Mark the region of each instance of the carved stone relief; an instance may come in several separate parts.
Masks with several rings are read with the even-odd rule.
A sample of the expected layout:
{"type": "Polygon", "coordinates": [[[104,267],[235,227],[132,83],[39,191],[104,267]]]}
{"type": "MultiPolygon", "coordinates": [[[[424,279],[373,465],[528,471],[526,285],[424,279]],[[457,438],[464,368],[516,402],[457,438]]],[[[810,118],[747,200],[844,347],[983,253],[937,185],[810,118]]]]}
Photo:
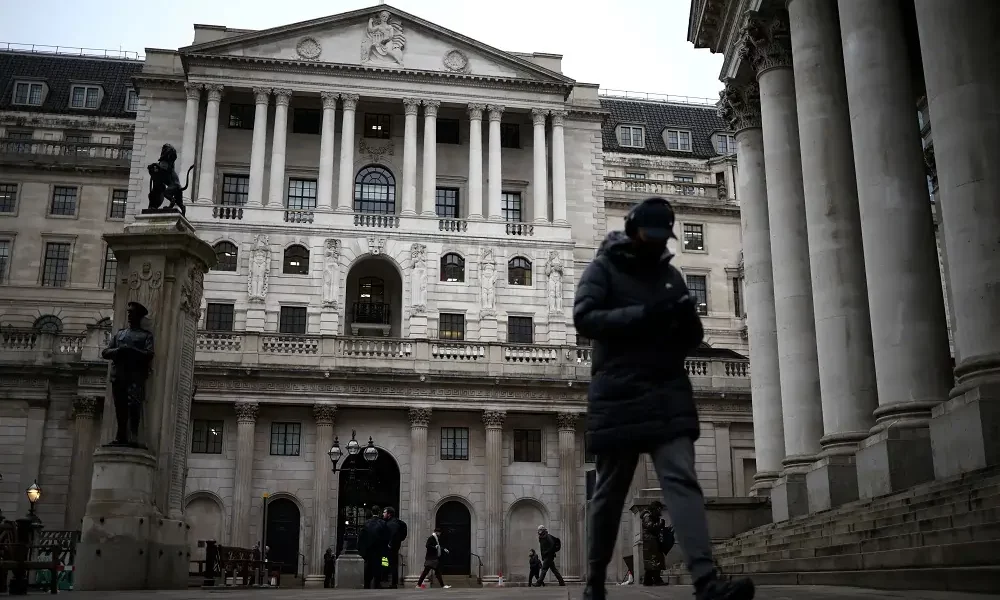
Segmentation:
{"type": "Polygon", "coordinates": [[[384,238],[368,237],[368,247],[369,253],[376,256],[382,254],[385,250],[386,243],[386,239],[384,238]]]}
{"type": "Polygon", "coordinates": [[[486,247],[483,251],[480,263],[479,275],[480,283],[480,317],[491,317],[496,315],[496,307],[495,309],[497,272],[494,253],[492,249],[486,247]]]}
{"type": "Polygon", "coordinates": [[[755,81],[742,85],[737,85],[729,79],[723,91],[720,91],[720,100],[718,106],[718,115],[726,121],[732,131],[738,132],[744,129],[761,127],[760,98],[759,84],[755,81]]]}
{"type": "Polygon", "coordinates": [[[564,272],[563,264],[557,252],[551,251],[545,268],[545,272],[547,279],[547,289],[548,307],[550,316],[557,316],[562,315],[563,309],[563,297],[562,280],[564,272]]]}
{"type": "Polygon", "coordinates": [[[410,297],[410,315],[422,314],[426,311],[427,297],[427,270],[426,259],[427,249],[424,244],[413,243],[411,247],[410,297]]]}
{"type": "Polygon", "coordinates": [[[391,142],[379,143],[374,143],[361,136],[358,142],[358,150],[359,154],[367,155],[370,161],[379,164],[384,156],[394,156],[394,150],[391,142]]]}
{"type": "Polygon", "coordinates": [[[200,319],[202,297],[204,289],[204,271],[194,266],[189,267],[186,280],[182,284],[181,310],[188,313],[196,319],[200,319]]]}
{"type": "Polygon", "coordinates": [[[264,234],[257,234],[251,250],[249,262],[248,292],[249,302],[264,303],[268,289],[268,283],[271,258],[271,250],[268,236],[264,234]]]}
{"type": "Polygon", "coordinates": [[[365,37],[361,43],[361,65],[382,64],[402,67],[406,42],[402,25],[398,20],[392,19],[390,11],[382,10],[369,18],[365,37]]]}
{"type": "Polygon", "coordinates": [[[296,52],[299,57],[308,60],[315,60],[319,58],[322,52],[322,48],[319,42],[314,37],[303,37],[298,43],[296,47],[296,52]]]}
{"type": "Polygon", "coordinates": [[[337,309],[339,270],[339,262],[341,251],[341,242],[337,239],[329,239],[325,241],[324,260],[324,265],[322,289],[322,305],[327,308],[337,309]]]}
{"type": "Polygon", "coordinates": [[[155,317],[158,313],[158,303],[163,280],[163,273],[159,270],[154,271],[149,261],[143,263],[139,270],[133,270],[128,277],[129,293],[127,302],[137,302],[146,307],[150,316],[155,317]]]}
{"type": "Polygon", "coordinates": [[[462,73],[468,73],[470,69],[469,66],[469,59],[464,53],[458,50],[451,50],[446,52],[442,60],[444,66],[448,71],[462,73]]]}

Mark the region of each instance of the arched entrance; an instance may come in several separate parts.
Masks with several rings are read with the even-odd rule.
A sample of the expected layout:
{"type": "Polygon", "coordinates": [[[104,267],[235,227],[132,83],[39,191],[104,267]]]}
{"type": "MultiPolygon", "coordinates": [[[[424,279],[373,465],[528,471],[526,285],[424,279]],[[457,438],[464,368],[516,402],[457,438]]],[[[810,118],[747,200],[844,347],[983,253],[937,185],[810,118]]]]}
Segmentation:
{"type": "Polygon", "coordinates": [[[282,563],[281,573],[296,575],[299,562],[300,511],[294,502],[286,498],[278,498],[268,502],[266,520],[266,545],[269,549],[268,560],[282,563]]]}
{"type": "Polygon", "coordinates": [[[402,277],[394,264],[386,258],[373,256],[360,260],[349,271],[346,280],[346,330],[355,336],[372,337],[401,337],[402,289],[402,277]]]}
{"type": "Polygon", "coordinates": [[[534,549],[537,553],[539,549],[537,534],[538,525],[547,523],[547,517],[542,505],[533,499],[521,499],[513,504],[509,511],[507,518],[505,556],[506,567],[503,574],[511,581],[521,582],[526,581],[529,573],[528,559],[528,549],[534,549]]]}
{"type": "Polygon", "coordinates": [[[441,559],[440,566],[442,575],[470,575],[471,545],[471,515],[467,507],[459,501],[452,500],[444,503],[437,511],[435,523],[442,531],[442,545],[450,551],[441,559]]]}
{"type": "Polygon", "coordinates": [[[344,545],[344,537],[349,527],[360,528],[369,517],[369,513],[373,504],[382,507],[391,506],[395,508],[399,517],[406,520],[406,515],[400,514],[400,470],[394,458],[386,451],[379,449],[378,458],[372,463],[366,462],[361,454],[344,458],[339,475],[338,519],[337,526],[337,549],[342,552],[344,545]]]}

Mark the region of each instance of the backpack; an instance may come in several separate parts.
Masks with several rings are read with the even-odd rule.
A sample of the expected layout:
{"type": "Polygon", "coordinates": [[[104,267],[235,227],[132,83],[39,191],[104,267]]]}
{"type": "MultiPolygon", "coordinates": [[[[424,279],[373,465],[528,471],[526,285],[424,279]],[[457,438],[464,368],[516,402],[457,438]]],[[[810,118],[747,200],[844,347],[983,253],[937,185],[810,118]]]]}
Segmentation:
{"type": "Polygon", "coordinates": [[[408,532],[407,526],[405,522],[401,519],[396,518],[398,522],[397,537],[395,543],[401,544],[406,540],[408,532]]]}
{"type": "Polygon", "coordinates": [[[554,536],[552,536],[553,542],[553,553],[558,553],[561,549],[561,542],[559,538],[554,536]]]}

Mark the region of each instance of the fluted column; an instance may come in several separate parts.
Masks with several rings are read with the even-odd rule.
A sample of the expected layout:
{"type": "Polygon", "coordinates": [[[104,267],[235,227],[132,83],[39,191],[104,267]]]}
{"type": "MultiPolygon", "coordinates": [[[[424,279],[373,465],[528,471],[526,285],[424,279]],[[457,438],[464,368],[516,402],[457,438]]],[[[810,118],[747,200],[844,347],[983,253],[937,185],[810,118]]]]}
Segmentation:
{"type": "Polygon", "coordinates": [[[932,407],[946,399],[952,381],[943,296],[919,131],[914,117],[914,99],[904,17],[898,4],[890,0],[840,2],[840,21],[858,192],[879,405],[872,434],[859,453],[859,469],[868,464],[872,470],[859,473],[859,495],[871,498],[933,478],[931,451],[926,425],[932,407]]]}
{"type": "Polygon", "coordinates": [[[567,215],[566,176],[565,157],[564,124],[566,111],[551,111],[552,137],[552,190],[553,222],[557,224],[568,224],[567,215]]]}
{"type": "Polygon", "coordinates": [[[823,428],[810,267],[795,91],[786,14],[780,13],[766,22],[752,17],[745,31],[748,55],[759,82],[773,270],[779,363],[796,367],[780,370],[780,379],[785,441],[784,475],[772,491],[772,507],[776,522],[808,511],[804,473],[818,457],[823,428]]]}
{"type": "Polygon", "coordinates": [[[274,126],[271,147],[271,161],[267,204],[273,207],[283,206],[285,194],[285,173],[288,120],[288,108],[292,91],[287,89],[274,89],[275,101],[275,107],[274,126]]]}
{"type": "Polygon", "coordinates": [[[98,406],[96,397],[82,396],[74,399],[73,406],[74,431],[73,444],[73,452],[70,473],[67,512],[65,528],[72,530],[80,529],[85,510],[90,494],[93,464],[93,456],[97,441],[98,425],[95,420],[98,406]]]}
{"type": "Polygon", "coordinates": [[[249,517],[252,499],[252,474],[253,466],[255,425],[258,413],[258,404],[254,402],[241,402],[234,405],[237,418],[237,445],[235,474],[233,488],[230,545],[240,547],[249,547],[250,543],[249,530],[250,526],[249,517]]]}
{"type": "Polygon", "coordinates": [[[483,197],[483,175],[482,168],[483,164],[482,145],[482,115],[486,105],[473,103],[468,105],[468,111],[470,123],[469,155],[468,190],[468,219],[480,219],[484,216],[483,197]]]}
{"type": "Polygon", "coordinates": [[[504,107],[499,105],[488,105],[489,124],[488,153],[488,200],[489,220],[503,220],[501,207],[502,187],[501,142],[501,121],[504,107]]]}
{"type": "Polygon", "coordinates": [[[546,118],[548,110],[532,109],[531,111],[533,126],[533,179],[531,184],[533,200],[533,220],[538,223],[548,222],[548,211],[547,192],[548,186],[546,165],[547,161],[546,144],[546,118]]]}
{"type": "Polygon", "coordinates": [[[404,137],[402,207],[401,214],[409,216],[416,215],[417,187],[417,134],[418,116],[420,101],[412,98],[403,98],[405,116],[404,137]]]}
{"type": "Polygon", "coordinates": [[[436,121],[440,100],[424,100],[424,117],[423,158],[421,213],[425,216],[432,216],[436,215],[435,206],[437,174],[436,161],[437,146],[436,141],[436,121]]]}
{"type": "Polygon", "coordinates": [[[721,94],[720,115],[727,121],[730,130],[736,132],[738,168],[736,186],[740,200],[744,267],[744,286],[749,339],[754,443],[757,471],[750,494],[768,497],[780,474],[785,453],[777,332],[763,135],[761,124],[759,85],[754,81],[738,85],[730,82],[721,94]]]}
{"type": "Polygon", "coordinates": [[[428,427],[432,414],[431,408],[414,407],[409,409],[411,441],[410,456],[410,497],[409,513],[399,515],[409,524],[408,541],[407,575],[413,578],[418,577],[424,558],[424,541],[430,533],[428,526],[430,522],[426,504],[426,486],[428,449],[427,444],[428,427]]]}
{"type": "Polygon", "coordinates": [[[255,100],[255,115],[250,158],[250,168],[248,198],[248,206],[262,206],[263,190],[268,107],[271,92],[271,88],[253,88],[255,100]]]}
{"type": "Polygon", "coordinates": [[[323,581],[323,556],[327,547],[335,546],[330,537],[330,509],[333,502],[330,491],[332,465],[327,454],[332,446],[334,437],[334,426],[337,408],[335,404],[322,402],[314,405],[313,412],[316,425],[316,435],[314,461],[314,485],[312,518],[313,528],[312,543],[308,559],[309,567],[308,579],[315,583],[323,581]]]}
{"type": "Polygon", "coordinates": [[[317,207],[321,209],[332,209],[335,135],[335,124],[337,101],[339,94],[334,92],[321,92],[323,111],[321,134],[319,170],[317,184],[317,207]]]}
{"type": "Polygon", "coordinates": [[[351,212],[353,208],[353,202],[354,152],[355,113],[359,98],[358,94],[341,94],[343,114],[342,121],[341,150],[339,172],[337,211],[342,212],[351,212]]]}
{"type": "MultiPolygon", "coordinates": [[[[200,102],[203,84],[185,83],[186,101],[184,124],[180,157],[180,165],[179,176],[184,177],[191,166],[195,164],[200,102]]],[[[195,192],[193,185],[185,193],[185,202],[189,203],[195,192]]]]}
{"type": "Polygon", "coordinates": [[[577,496],[577,488],[578,476],[576,446],[576,431],[579,414],[568,412],[557,414],[560,459],[559,480],[560,520],[562,524],[562,536],[563,550],[561,554],[563,558],[563,575],[577,577],[582,575],[579,562],[580,556],[580,517],[577,496]]]}
{"type": "Polygon", "coordinates": [[[215,171],[219,122],[220,106],[224,86],[217,84],[206,84],[207,98],[205,124],[201,155],[201,164],[198,189],[199,202],[212,203],[214,197],[215,171]]]}
{"type": "Polygon", "coordinates": [[[485,495],[486,521],[484,579],[495,581],[502,567],[503,561],[503,538],[502,481],[501,477],[502,465],[502,432],[507,412],[496,410],[485,410],[482,417],[485,427],[486,449],[486,491],[485,495]]]}

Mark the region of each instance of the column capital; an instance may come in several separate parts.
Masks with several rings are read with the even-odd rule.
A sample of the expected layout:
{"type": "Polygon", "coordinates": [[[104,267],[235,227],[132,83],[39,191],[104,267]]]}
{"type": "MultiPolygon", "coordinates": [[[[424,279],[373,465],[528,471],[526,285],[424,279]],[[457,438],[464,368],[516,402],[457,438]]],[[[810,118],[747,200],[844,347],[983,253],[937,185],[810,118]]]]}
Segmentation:
{"type": "Polygon", "coordinates": [[[425,116],[430,117],[436,117],[437,115],[438,109],[441,103],[439,100],[427,99],[422,101],[424,108],[424,112],[425,116]]]}
{"type": "Polygon", "coordinates": [[[257,418],[259,407],[258,403],[241,401],[242,402],[235,402],[234,409],[237,415],[237,422],[253,424],[257,418]]]}
{"type": "Polygon", "coordinates": [[[275,102],[276,106],[288,106],[291,97],[293,93],[293,91],[289,89],[285,89],[275,88],[273,92],[275,96],[275,102]]]}
{"type": "Polygon", "coordinates": [[[487,106],[489,113],[489,120],[499,122],[505,109],[504,106],[491,104],[487,106]]]}
{"type": "Polygon", "coordinates": [[[483,112],[486,108],[485,104],[477,103],[469,103],[467,109],[470,120],[482,120],[483,112]]]}
{"type": "Polygon", "coordinates": [[[419,111],[420,100],[413,98],[403,98],[404,109],[405,115],[409,116],[413,115],[417,115],[419,111]]]}
{"type": "Polygon", "coordinates": [[[340,94],[333,92],[323,91],[325,92],[321,92],[321,97],[324,110],[325,109],[336,109],[337,101],[340,96],[340,94]]]}
{"type": "Polygon", "coordinates": [[[334,426],[337,409],[337,405],[326,402],[320,402],[313,405],[313,414],[317,425],[321,425],[334,426]]]}
{"type": "Polygon", "coordinates": [[[255,103],[267,105],[269,102],[270,96],[272,91],[271,88],[261,87],[254,87],[253,91],[255,98],[255,103]]]}
{"type": "Polygon", "coordinates": [[[205,84],[205,89],[208,93],[208,102],[220,102],[223,94],[224,86],[221,84],[205,84]]]}
{"type": "Polygon", "coordinates": [[[98,405],[96,397],[90,396],[80,396],[73,399],[73,417],[78,420],[83,419],[94,419],[96,414],[98,405]]]}
{"type": "Polygon", "coordinates": [[[554,110],[550,112],[552,124],[555,127],[563,127],[565,118],[567,115],[567,111],[563,110],[554,110]]]}
{"type": "Polygon", "coordinates": [[[533,125],[538,126],[544,126],[546,122],[546,118],[548,114],[548,110],[542,109],[532,108],[531,111],[533,125]]]}
{"type": "Polygon", "coordinates": [[[202,90],[204,89],[204,85],[199,83],[195,83],[187,82],[184,85],[187,99],[200,100],[202,90]]]}
{"type": "Polygon", "coordinates": [[[738,54],[740,58],[749,60],[750,64],[758,78],[766,71],[775,68],[792,68],[792,62],[791,39],[789,29],[788,14],[784,11],[779,11],[764,19],[758,14],[751,14],[741,32],[738,44],[738,54]]]}
{"type": "Polygon", "coordinates": [[[725,88],[719,94],[718,113],[721,118],[726,121],[731,131],[737,133],[745,129],[760,128],[761,123],[760,91],[758,82],[753,81],[740,85],[735,83],[731,78],[725,81],[725,88]]]}
{"type": "Polygon", "coordinates": [[[427,407],[411,407],[409,410],[409,417],[411,428],[420,427],[428,427],[430,419],[432,415],[432,409],[427,407]]]}
{"type": "Polygon", "coordinates": [[[358,94],[341,94],[340,96],[343,103],[343,110],[347,111],[348,110],[352,111],[356,110],[358,101],[359,101],[360,97],[358,94]]]}
{"type": "Polygon", "coordinates": [[[506,411],[498,410],[484,410],[482,417],[484,423],[487,429],[502,429],[503,427],[506,416],[506,411]]]}
{"type": "Polygon", "coordinates": [[[561,412],[556,415],[557,419],[558,429],[561,431],[576,431],[577,422],[581,414],[574,412],[561,412]]]}

